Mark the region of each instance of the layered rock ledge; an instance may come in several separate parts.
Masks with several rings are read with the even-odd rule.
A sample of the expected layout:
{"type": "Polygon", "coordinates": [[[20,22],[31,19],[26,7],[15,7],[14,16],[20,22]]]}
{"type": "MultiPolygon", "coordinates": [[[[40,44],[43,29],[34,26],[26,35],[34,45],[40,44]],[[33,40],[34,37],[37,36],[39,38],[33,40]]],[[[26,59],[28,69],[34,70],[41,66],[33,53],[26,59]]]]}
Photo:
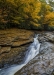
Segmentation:
{"type": "Polygon", "coordinates": [[[6,30],[0,30],[0,68],[5,66],[9,64],[9,65],[19,63],[21,62],[25,54],[24,54],[27,49],[28,45],[33,42],[33,37],[34,33],[32,31],[20,29],[8,29],[6,30]]]}

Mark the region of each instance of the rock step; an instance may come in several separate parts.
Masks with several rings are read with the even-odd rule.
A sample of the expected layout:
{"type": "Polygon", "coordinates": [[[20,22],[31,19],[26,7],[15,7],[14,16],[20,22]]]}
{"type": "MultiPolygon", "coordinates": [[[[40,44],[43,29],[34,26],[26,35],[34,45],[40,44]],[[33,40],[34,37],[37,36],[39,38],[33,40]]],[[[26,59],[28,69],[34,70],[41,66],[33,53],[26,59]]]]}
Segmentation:
{"type": "Polygon", "coordinates": [[[33,42],[33,38],[30,39],[29,40],[27,39],[21,39],[13,41],[8,44],[7,43],[1,44],[0,45],[2,47],[13,47],[11,48],[23,46],[25,45],[33,42]]]}
{"type": "Polygon", "coordinates": [[[0,51],[0,55],[4,53],[8,53],[11,49],[11,47],[1,47],[0,51]]]}
{"type": "Polygon", "coordinates": [[[13,42],[11,47],[17,47],[24,46],[25,45],[33,42],[33,39],[28,39],[30,40],[20,40],[13,42]]]}

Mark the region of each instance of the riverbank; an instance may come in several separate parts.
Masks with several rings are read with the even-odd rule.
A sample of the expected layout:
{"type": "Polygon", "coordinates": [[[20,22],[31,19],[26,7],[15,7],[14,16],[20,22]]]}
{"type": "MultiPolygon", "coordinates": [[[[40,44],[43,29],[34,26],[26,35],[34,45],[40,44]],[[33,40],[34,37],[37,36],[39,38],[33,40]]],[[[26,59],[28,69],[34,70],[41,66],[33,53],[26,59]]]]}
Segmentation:
{"type": "Polygon", "coordinates": [[[38,39],[41,44],[39,55],[38,55],[24,67],[14,75],[25,75],[23,74],[28,75],[53,75],[54,71],[54,31],[51,32],[47,31],[40,31],[42,32],[38,31],[34,31],[19,29],[8,29],[6,30],[0,30],[0,68],[8,67],[9,66],[15,64],[20,64],[24,57],[27,50],[27,49],[33,41],[34,35],[36,34],[40,35],[38,37],[38,39]]]}
{"type": "Polygon", "coordinates": [[[25,54],[24,54],[27,49],[28,45],[33,42],[33,38],[34,34],[32,31],[20,29],[8,29],[6,30],[0,30],[0,68],[5,67],[12,64],[12,65],[15,64],[20,64],[21,60],[22,61],[25,54]]]}

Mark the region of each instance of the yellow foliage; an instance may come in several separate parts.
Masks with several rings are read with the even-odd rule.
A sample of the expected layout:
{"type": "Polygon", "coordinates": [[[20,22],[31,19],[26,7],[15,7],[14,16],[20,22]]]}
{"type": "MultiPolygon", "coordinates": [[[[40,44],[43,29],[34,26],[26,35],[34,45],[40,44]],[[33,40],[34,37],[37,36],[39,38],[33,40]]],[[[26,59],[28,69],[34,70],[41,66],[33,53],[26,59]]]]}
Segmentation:
{"type": "Polygon", "coordinates": [[[50,27],[54,27],[54,21],[50,21],[49,24],[50,27]]]}
{"type": "Polygon", "coordinates": [[[24,18],[28,19],[30,17],[28,15],[24,14],[24,18]]]}
{"type": "Polygon", "coordinates": [[[32,18],[36,18],[40,19],[40,17],[38,15],[39,11],[40,13],[41,7],[41,2],[38,1],[34,3],[34,6],[35,8],[31,14],[32,16],[32,18]]]}
{"type": "Polygon", "coordinates": [[[46,5],[46,10],[48,10],[46,11],[51,10],[51,6],[50,5],[46,5]]]}
{"type": "Polygon", "coordinates": [[[39,27],[41,25],[32,21],[29,22],[36,27],[39,27]]]}
{"type": "Polygon", "coordinates": [[[45,17],[45,22],[49,21],[54,19],[54,12],[52,12],[48,13],[45,17]]]}
{"type": "Polygon", "coordinates": [[[49,24],[49,26],[54,26],[54,12],[51,12],[47,14],[44,19],[44,24],[49,24]]]}
{"type": "MultiPolygon", "coordinates": [[[[33,25],[37,27],[40,27],[40,23],[41,23],[41,25],[49,25],[49,26],[54,26],[54,12],[51,12],[51,6],[50,5],[45,3],[44,1],[42,4],[40,0],[6,0],[3,2],[4,3],[4,9],[2,9],[3,8],[3,6],[2,6],[3,4],[1,4],[1,7],[2,7],[0,10],[0,22],[4,22],[4,23],[11,22],[15,24],[18,24],[19,25],[21,21],[22,26],[23,24],[25,24],[25,27],[26,27],[26,23],[27,25],[33,25]],[[5,3],[7,3],[5,4],[5,3]],[[8,4],[8,5],[7,5],[8,4]],[[2,9],[2,10],[1,9],[2,9]],[[24,22],[24,23],[23,22],[24,22]]],[[[1,0],[2,1],[2,0],[1,0]]],[[[2,3],[2,2],[1,2],[2,3]]],[[[44,26],[43,26],[44,27],[44,26]]]]}

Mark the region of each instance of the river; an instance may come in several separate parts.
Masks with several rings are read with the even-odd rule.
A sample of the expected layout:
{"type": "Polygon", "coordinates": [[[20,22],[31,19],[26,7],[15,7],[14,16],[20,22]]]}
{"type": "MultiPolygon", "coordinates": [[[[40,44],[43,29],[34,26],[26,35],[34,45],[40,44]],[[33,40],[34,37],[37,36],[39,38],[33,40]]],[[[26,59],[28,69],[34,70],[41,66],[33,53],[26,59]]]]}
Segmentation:
{"type": "Polygon", "coordinates": [[[25,56],[25,58],[24,62],[23,62],[19,65],[15,65],[15,64],[7,68],[0,69],[0,75],[13,75],[23,67],[31,60],[37,55],[39,54],[40,44],[38,40],[38,36],[39,35],[35,36],[34,41],[28,48],[28,50],[25,56]]]}

